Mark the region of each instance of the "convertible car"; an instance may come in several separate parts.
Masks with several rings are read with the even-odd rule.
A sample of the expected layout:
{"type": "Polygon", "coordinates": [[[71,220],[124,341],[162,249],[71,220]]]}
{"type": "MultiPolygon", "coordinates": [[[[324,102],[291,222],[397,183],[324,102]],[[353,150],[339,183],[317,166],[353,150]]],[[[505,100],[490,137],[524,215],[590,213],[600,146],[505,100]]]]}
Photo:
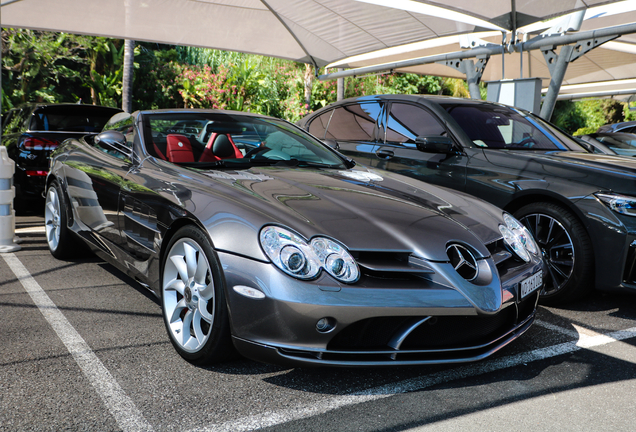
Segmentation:
{"type": "Polygon", "coordinates": [[[158,110],[114,115],[101,133],[67,140],[53,152],[47,183],[45,218],[48,245],[53,256],[64,259],[83,245],[148,288],[160,299],[167,333],[177,352],[191,363],[205,364],[227,360],[236,352],[256,360],[293,366],[363,366],[427,364],[478,360],[492,354],[525,332],[533,322],[544,272],[540,251],[527,230],[513,216],[479,199],[378,169],[354,168],[356,164],[288,122],[267,117],[233,112],[197,110],[158,110]]]}

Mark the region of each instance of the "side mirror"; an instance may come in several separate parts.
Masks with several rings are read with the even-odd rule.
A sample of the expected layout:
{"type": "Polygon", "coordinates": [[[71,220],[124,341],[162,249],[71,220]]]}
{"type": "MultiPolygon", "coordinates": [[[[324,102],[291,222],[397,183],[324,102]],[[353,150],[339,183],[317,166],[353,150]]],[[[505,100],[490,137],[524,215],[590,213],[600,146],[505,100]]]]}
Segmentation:
{"type": "Polygon", "coordinates": [[[337,141],[332,139],[326,139],[322,141],[330,147],[336,150],[339,150],[339,145],[337,141]]]}
{"type": "Polygon", "coordinates": [[[122,133],[118,131],[114,130],[109,130],[100,133],[96,135],[93,141],[97,145],[107,148],[112,149],[120,153],[129,158],[133,157],[132,156],[132,151],[126,144],[126,136],[122,133]]]}
{"type": "Polygon", "coordinates": [[[423,152],[438,153],[450,154],[454,152],[453,141],[449,137],[437,136],[426,137],[424,136],[420,136],[416,138],[416,143],[417,149],[423,152]]]}

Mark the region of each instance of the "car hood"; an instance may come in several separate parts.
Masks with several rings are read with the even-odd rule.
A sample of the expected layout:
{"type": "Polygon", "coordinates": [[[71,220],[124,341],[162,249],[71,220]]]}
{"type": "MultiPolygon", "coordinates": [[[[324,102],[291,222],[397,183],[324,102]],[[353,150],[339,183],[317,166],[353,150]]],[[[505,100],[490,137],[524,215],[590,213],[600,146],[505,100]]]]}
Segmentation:
{"type": "Polygon", "coordinates": [[[571,151],[545,152],[514,150],[493,150],[484,152],[485,156],[492,164],[508,168],[515,166],[520,167],[522,175],[528,172],[536,173],[541,177],[554,176],[591,185],[598,190],[610,190],[632,194],[636,185],[636,158],[602,154],[595,154],[571,151]]]}
{"type": "MultiPolygon", "coordinates": [[[[236,198],[232,204],[243,206],[242,213],[249,222],[242,224],[258,231],[265,224],[283,225],[296,231],[307,239],[317,235],[328,236],[340,241],[351,250],[410,252],[428,260],[447,261],[446,246],[453,241],[471,245],[481,256],[490,256],[484,245],[502,237],[497,226],[501,220],[502,211],[487,203],[464,194],[427,184],[397,174],[363,168],[352,170],[265,167],[238,171],[207,171],[201,174],[211,181],[212,188],[224,188],[221,195],[236,198]]],[[[238,253],[253,254],[240,249],[248,246],[235,241],[232,250],[238,253]]],[[[210,220],[211,215],[198,216],[203,220],[210,220]]]]}

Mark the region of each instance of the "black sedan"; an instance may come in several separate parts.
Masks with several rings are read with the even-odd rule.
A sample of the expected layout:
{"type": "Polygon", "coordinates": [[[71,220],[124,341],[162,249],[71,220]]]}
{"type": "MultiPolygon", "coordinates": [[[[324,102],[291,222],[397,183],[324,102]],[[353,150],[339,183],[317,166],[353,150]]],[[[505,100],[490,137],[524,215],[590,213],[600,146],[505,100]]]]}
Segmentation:
{"type": "Polygon", "coordinates": [[[380,95],[341,101],[310,114],[299,124],[315,136],[329,143],[342,153],[364,164],[385,169],[468,193],[497,205],[514,215],[532,232],[540,247],[548,268],[541,301],[554,304],[573,300],[585,294],[593,287],[604,290],[636,290],[636,160],[607,155],[590,154],[570,136],[534,115],[515,108],[489,102],[436,96],[396,95],[380,95]]]}
{"type": "Polygon", "coordinates": [[[54,151],[47,186],[45,217],[48,246],[55,257],[66,258],[84,245],[150,289],[160,299],[168,335],[179,355],[194,363],[222,362],[235,351],[261,361],[297,365],[403,365],[480,360],[501,348],[527,330],[534,318],[544,271],[539,249],[527,229],[509,214],[481,200],[381,170],[359,167],[295,126],[280,120],[242,113],[194,110],[165,110],[116,115],[100,134],[66,141],[54,151]],[[200,124],[191,135],[176,126],[187,122],[200,124]]]}
{"type": "Polygon", "coordinates": [[[636,156],[636,134],[619,132],[615,133],[608,133],[598,132],[577,137],[584,142],[584,145],[590,152],[604,154],[616,155],[632,157],[636,156]]]}
{"type": "Polygon", "coordinates": [[[16,190],[15,207],[20,211],[26,208],[31,201],[40,207],[45,189],[45,180],[48,170],[50,153],[64,140],[71,137],[80,137],[88,133],[99,133],[108,120],[122,109],[91,105],[31,103],[10,110],[2,117],[2,145],[7,147],[8,155],[15,163],[14,183],[16,190]]]}

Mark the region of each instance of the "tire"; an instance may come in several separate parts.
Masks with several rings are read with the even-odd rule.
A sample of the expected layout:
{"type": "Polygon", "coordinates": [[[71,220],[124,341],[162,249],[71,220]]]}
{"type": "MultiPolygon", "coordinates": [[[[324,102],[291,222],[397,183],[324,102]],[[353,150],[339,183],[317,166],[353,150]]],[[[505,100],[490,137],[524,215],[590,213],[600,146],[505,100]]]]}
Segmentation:
{"type": "Polygon", "coordinates": [[[161,299],[164,322],[172,344],[178,353],[185,359],[194,364],[203,365],[221,362],[234,357],[235,353],[231,339],[228,313],[225,295],[225,284],[219,260],[206,237],[198,228],[188,225],[178,230],[170,241],[162,260],[161,299]]]}
{"type": "Polygon", "coordinates": [[[44,214],[46,238],[49,249],[51,253],[55,258],[62,259],[73,257],[78,253],[78,250],[86,250],[73,235],[68,227],[67,202],[65,195],[57,181],[53,180],[49,185],[46,193],[44,214]]]}
{"type": "Polygon", "coordinates": [[[546,267],[546,273],[544,277],[544,287],[540,296],[540,303],[550,305],[557,305],[567,303],[581,298],[589,293],[593,286],[594,276],[594,261],[592,245],[590,238],[580,221],[568,210],[556,204],[545,202],[538,202],[524,206],[514,213],[515,217],[529,229],[541,249],[546,267]]]}

